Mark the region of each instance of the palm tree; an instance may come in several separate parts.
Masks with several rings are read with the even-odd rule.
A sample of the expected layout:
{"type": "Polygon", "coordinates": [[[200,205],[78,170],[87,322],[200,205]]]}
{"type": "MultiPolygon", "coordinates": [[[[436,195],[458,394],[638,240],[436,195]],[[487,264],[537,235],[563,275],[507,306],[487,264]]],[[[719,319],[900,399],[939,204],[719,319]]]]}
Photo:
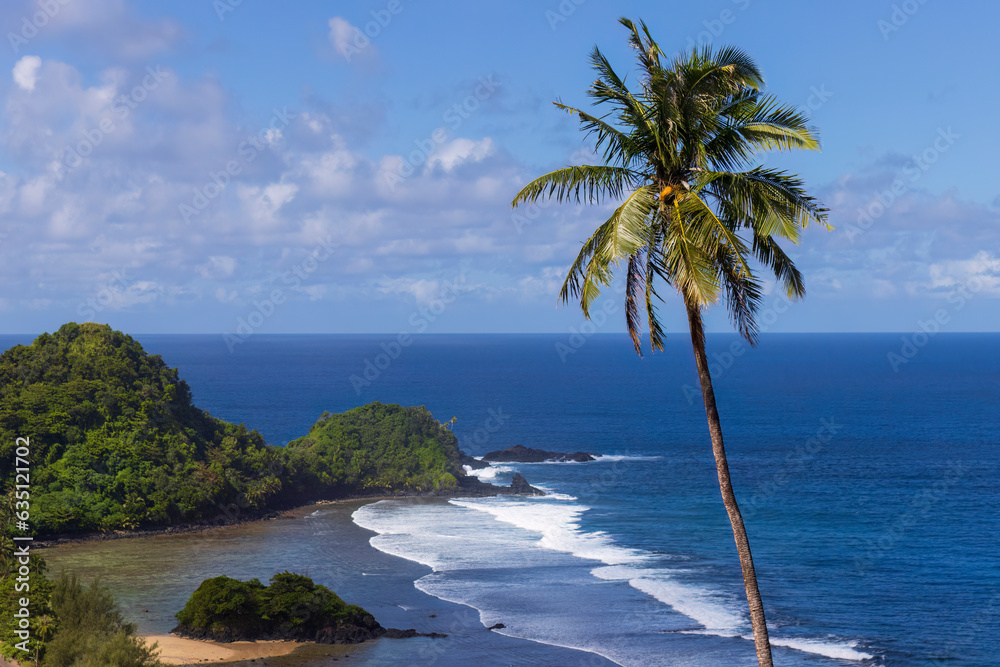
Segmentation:
{"type": "Polygon", "coordinates": [[[36,640],[35,645],[35,664],[38,665],[41,650],[54,633],[56,628],[56,619],[49,614],[43,614],[34,621],[34,632],[36,640]]]}
{"type": "Polygon", "coordinates": [[[664,330],[657,311],[658,286],[664,284],[677,290],[685,307],[700,381],[721,493],[732,527],[742,569],[759,665],[772,665],[770,643],[747,535],[731,481],[706,352],[702,312],[723,298],[737,330],[753,346],[757,341],[756,315],[765,287],[751,269],[751,261],[768,269],[792,299],[805,295],[803,278],[776,240],[798,241],[800,231],[814,221],[825,225],[827,210],[805,192],[802,180],[785,172],[754,165],[756,155],[765,150],[819,149],[818,139],[802,114],[761,91],[765,80],[752,58],[736,48],[696,49],[664,65],[661,52],[645,24],[622,18],[640,67],[639,89],[633,94],[596,46],[590,58],[599,75],[587,93],[597,105],[608,105],[610,112],[600,117],[557,102],[557,106],[577,116],[586,132],[594,135],[604,163],[597,166],[573,166],[551,172],[525,185],[511,205],[534,203],[540,196],[594,204],[606,199],[622,202],[586,242],[570,269],[559,296],[564,303],[578,299],[586,317],[602,288],[611,285],[616,269],[624,268],[626,324],[637,352],[642,355],[640,333],[646,320],[652,350],[663,350],[664,330]]]}

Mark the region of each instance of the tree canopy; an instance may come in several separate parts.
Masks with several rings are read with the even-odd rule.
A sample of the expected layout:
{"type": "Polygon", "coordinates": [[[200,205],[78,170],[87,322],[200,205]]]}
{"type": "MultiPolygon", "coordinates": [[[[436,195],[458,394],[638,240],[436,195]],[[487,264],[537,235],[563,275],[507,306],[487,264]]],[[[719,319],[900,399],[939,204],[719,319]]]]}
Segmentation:
{"type": "Polygon", "coordinates": [[[451,489],[463,473],[456,437],[424,408],[375,403],[340,414],[324,413],[305,436],[284,447],[269,446],[258,432],[220,420],[192,404],[190,387],[157,355],[148,355],[136,340],[105,325],[68,323],[53,334],[42,334],[30,345],[13,347],[0,355],[0,492],[14,487],[16,438],[29,437],[31,454],[31,521],[35,535],[119,530],[221,521],[316,500],[379,492],[427,492],[451,489]]]}

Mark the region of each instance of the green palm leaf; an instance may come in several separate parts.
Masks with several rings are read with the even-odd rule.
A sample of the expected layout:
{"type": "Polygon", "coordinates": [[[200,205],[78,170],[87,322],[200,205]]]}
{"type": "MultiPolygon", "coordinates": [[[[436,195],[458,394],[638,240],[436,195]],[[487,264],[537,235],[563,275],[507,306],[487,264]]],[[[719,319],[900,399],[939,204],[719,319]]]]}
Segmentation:
{"type": "Polygon", "coordinates": [[[583,244],[566,277],[559,295],[562,302],[577,300],[586,316],[601,292],[624,266],[626,327],[639,354],[644,319],[652,350],[663,350],[664,330],[657,306],[659,284],[677,290],[685,306],[708,419],[721,490],[739,551],[759,664],[772,665],[767,629],[746,533],[732,487],[705,348],[702,312],[722,301],[738,333],[754,346],[760,331],[755,318],[763,300],[763,281],[752,270],[757,263],[773,275],[792,299],[805,294],[803,276],[777,242],[779,238],[798,243],[802,230],[816,222],[829,228],[826,209],[806,191],[802,179],[782,171],[754,166],[763,151],[819,150],[819,140],[804,114],[763,92],[764,78],[751,56],[735,47],[693,49],[664,63],[664,55],[645,23],[621,19],[638,64],[638,85],[630,88],[599,49],[592,50],[589,61],[599,76],[586,93],[605,113],[597,115],[557,102],[558,107],[577,116],[588,137],[592,136],[605,165],[569,167],[546,174],[522,188],[512,205],[531,203],[543,196],[562,201],[596,203],[605,199],[624,200],[583,244]]]}

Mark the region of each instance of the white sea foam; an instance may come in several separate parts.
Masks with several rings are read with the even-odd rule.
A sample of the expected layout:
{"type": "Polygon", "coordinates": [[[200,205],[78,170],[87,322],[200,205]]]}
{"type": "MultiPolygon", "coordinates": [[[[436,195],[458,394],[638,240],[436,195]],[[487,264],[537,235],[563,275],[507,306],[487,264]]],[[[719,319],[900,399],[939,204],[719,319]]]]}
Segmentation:
{"type": "Polygon", "coordinates": [[[483,481],[493,481],[500,475],[504,475],[515,472],[514,468],[508,466],[498,465],[492,465],[488,468],[478,469],[473,469],[469,466],[463,466],[467,475],[475,477],[483,481]]]}
{"type": "MultiPolygon", "coordinates": [[[[587,570],[596,580],[625,582],[703,627],[697,629],[674,625],[677,633],[752,639],[741,600],[690,581],[693,571],[650,566],[663,559],[647,552],[622,546],[604,532],[582,530],[579,520],[589,507],[550,496],[535,498],[452,499],[447,504],[411,505],[397,501],[383,501],[358,508],[352,517],[357,525],[379,533],[370,542],[378,550],[420,563],[436,571],[414,583],[418,589],[445,600],[467,604],[479,610],[484,623],[505,622],[510,635],[596,652],[622,664],[647,664],[646,658],[593,637],[581,643],[576,620],[546,612],[553,625],[539,628],[530,611],[517,612],[506,604],[495,608],[499,601],[512,597],[522,606],[531,598],[533,607],[546,604],[532,594],[531,585],[520,593],[482,573],[469,580],[453,578],[448,572],[520,571],[543,574],[559,562],[556,552],[604,564],[587,570]],[[495,518],[496,523],[476,517],[485,514],[495,518]]],[[[861,661],[873,656],[857,649],[857,643],[838,639],[790,638],[771,635],[771,644],[828,658],[861,661]]],[[[584,579],[573,585],[586,586],[584,579]]]]}
{"type": "Polygon", "coordinates": [[[476,501],[452,499],[452,504],[490,514],[500,521],[541,535],[537,545],[544,548],[572,554],[576,557],[597,560],[609,565],[644,562],[649,556],[636,550],[618,545],[604,532],[588,532],[581,530],[578,522],[580,515],[590,508],[580,505],[548,502],[516,501],[500,498],[490,498],[476,501]]]}
{"type": "Polygon", "coordinates": [[[562,493],[557,492],[546,486],[539,484],[534,484],[535,487],[545,492],[546,496],[528,496],[526,499],[539,501],[544,500],[552,500],[575,501],[579,499],[577,497],[562,493]]]}
{"type": "MultiPolygon", "coordinates": [[[[849,642],[798,638],[792,639],[778,638],[771,636],[770,641],[772,645],[786,647],[805,652],[812,653],[836,659],[860,661],[872,659],[875,655],[856,650],[857,642],[849,642]]],[[[746,638],[752,641],[752,636],[746,638]]]]}
{"type": "Polygon", "coordinates": [[[658,460],[663,458],[662,456],[650,455],[609,455],[595,454],[596,462],[608,462],[631,461],[645,461],[658,460]]]}
{"type": "Polygon", "coordinates": [[[672,579],[668,573],[662,571],[651,576],[642,576],[627,580],[631,586],[670,606],[680,613],[693,619],[713,634],[724,636],[737,636],[745,624],[742,615],[734,609],[732,604],[720,599],[718,594],[704,587],[682,583],[672,579]]]}

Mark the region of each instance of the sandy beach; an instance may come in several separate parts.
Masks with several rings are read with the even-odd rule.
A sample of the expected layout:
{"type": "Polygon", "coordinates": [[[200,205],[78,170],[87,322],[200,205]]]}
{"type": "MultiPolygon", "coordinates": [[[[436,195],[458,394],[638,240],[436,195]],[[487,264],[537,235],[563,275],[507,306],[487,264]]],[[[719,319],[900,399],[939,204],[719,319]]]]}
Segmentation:
{"type": "Polygon", "coordinates": [[[144,636],[148,644],[157,643],[160,649],[160,660],[167,664],[176,665],[222,663],[291,654],[301,643],[288,641],[268,641],[223,643],[211,641],[189,639],[167,634],[150,634],[144,636]]]}

